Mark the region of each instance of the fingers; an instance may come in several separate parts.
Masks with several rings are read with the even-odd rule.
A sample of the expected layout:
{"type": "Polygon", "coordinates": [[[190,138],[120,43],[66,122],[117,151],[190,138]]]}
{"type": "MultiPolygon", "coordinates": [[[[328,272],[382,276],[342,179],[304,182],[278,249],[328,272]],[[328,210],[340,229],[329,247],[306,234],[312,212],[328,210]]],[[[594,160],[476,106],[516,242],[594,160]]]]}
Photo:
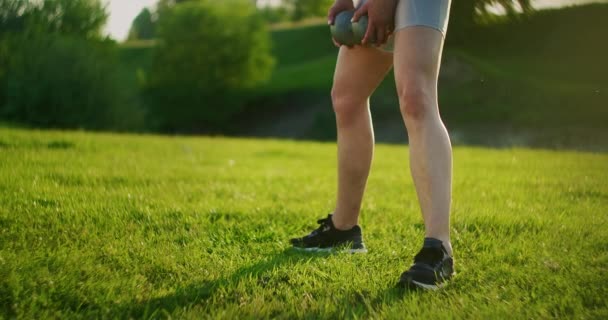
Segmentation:
{"type": "Polygon", "coordinates": [[[351,22],[357,22],[360,18],[361,17],[367,15],[369,6],[369,4],[367,1],[365,4],[355,11],[353,16],[351,20],[351,22]]]}
{"type": "Polygon", "coordinates": [[[335,7],[331,7],[328,12],[328,25],[333,25],[335,21],[335,16],[337,15],[338,11],[335,7]]]}
{"type": "Polygon", "coordinates": [[[386,43],[387,39],[387,30],[385,26],[379,26],[377,27],[376,28],[376,45],[379,46],[380,46],[386,43]]]}
{"type": "Polygon", "coordinates": [[[367,45],[373,42],[374,42],[373,39],[375,36],[375,29],[373,25],[374,24],[369,23],[365,34],[362,40],[362,44],[365,45],[367,45]]]}
{"type": "Polygon", "coordinates": [[[373,21],[370,21],[365,35],[362,41],[362,45],[374,44],[378,46],[384,45],[388,40],[389,37],[392,32],[390,27],[385,26],[382,24],[378,24],[373,21]]]}
{"type": "Polygon", "coordinates": [[[335,46],[339,48],[341,45],[340,43],[336,41],[336,39],[332,37],[332,42],[333,42],[335,46]]]}

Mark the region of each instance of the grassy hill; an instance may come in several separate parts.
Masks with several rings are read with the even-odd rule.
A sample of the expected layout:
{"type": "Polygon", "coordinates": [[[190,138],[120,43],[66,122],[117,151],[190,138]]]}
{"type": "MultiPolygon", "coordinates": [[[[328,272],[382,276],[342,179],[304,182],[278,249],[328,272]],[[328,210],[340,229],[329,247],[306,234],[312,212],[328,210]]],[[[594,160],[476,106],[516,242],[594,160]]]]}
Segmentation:
{"type": "MultiPolygon", "coordinates": [[[[608,126],[608,78],[604,75],[608,67],[608,44],[602,40],[608,27],[608,4],[593,4],[560,9],[539,11],[526,19],[518,21],[495,21],[486,25],[468,39],[449,39],[445,49],[440,86],[440,102],[443,116],[456,143],[495,145],[535,145],[547,147],[576,147],[607,150],[608,126]]],[[[298,138],[331,139],[335,137],[334,121],[329,95],[337,50],[330,41],[328,27],[321,24],[272,30],[274,53],[278,63],[270,82],[259,88],[239,122],[241,130],[227,134],[273,136],[298,138]]],[[[404,141],[405,133],[398,110],[392,75],[384,81],[373,98],[372,105],[378,141],[404,141]]],[[[150,49],[126,48],[123,53],[130,68],[146,70],[150,60],[150,49]]]]}
{"type": "Polygon", "coordinates": [[[243,139],[142,136],[0,129],[0,318],[300,318],[606,318],[608,314],[606,276],[608,244],[605,231],[608,227],[608,155],[516,149],[499,150],[457,147],[454,154],[453,237],[458,274],[448,287],[436,293],[400,292],[392,287],[419,247],[423,231],[413,186],[407,170],[407,147],[379,145],[363,208],[362,224],[370,252],[366,255],[308,255],[290,250],[287,238],[308,232],[316,220],[332,210],[335,185],[335,144],[243,139]]]}

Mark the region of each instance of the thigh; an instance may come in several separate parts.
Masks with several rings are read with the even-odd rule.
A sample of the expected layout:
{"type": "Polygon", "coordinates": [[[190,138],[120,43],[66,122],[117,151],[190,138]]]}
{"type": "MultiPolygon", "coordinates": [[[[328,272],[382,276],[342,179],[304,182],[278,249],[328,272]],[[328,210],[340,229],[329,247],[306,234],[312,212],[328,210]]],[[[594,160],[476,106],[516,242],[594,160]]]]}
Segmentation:
{"type": "Polygon", "coordinates": [[[367,99],[373,92],[392,67],[392,54],[374,48],[358,46],[353,48],[349,48],[342,46],[339,52],[333,80],[333,87],[332,92],[336,95],[341,95],[346,94],[357,99],[367,99]]]}
{"type": "Polygon", "coordinates": [[[403,90],[407,87],[415,86],[436,87],[439,71],[444,39],[443,33],[435,29],[423,26],[411,26],[399,30],[395,33],[394,66],[395,77],[398,90],[403,90]]]}

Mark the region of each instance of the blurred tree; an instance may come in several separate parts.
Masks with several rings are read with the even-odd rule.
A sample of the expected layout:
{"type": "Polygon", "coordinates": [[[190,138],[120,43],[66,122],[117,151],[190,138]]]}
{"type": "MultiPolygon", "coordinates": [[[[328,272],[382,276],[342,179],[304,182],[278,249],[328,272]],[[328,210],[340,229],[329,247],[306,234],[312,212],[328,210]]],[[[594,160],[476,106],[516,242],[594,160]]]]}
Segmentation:
{"type": "Polygon", "coordinates": [[[199,1],[197,0],[159,0],[157,6],[159,10],[171,8],[171,7],[181,3],[183,3],[191,1],[199,1]]]}
{"type": "Polygon", "coordinates": [[[243,104],[238,95],[269,78],[273,62],[270,53],[270,39],[264,24],[249,0],[231,0],[221,1],[201,0],[175,4],[159,11],[159,43],[151,70],[145,86],[152,118],[156,120],[160,129],[182,131],[218,128],[239,111],[243,104]]]}
{"type": "Polygon", "coordinates": [[[525,14],[533,11],[532,0],[454,0],[451,5],[450,28],[450,37],[459,39],[467,36],[476,25],[476,21],[478,17],[488,15],[488,8],[491,6],[500,6],[504,9],[508,16],[512,18],[517,15],[517,5],[525,14]]]}
{"type": "Polygon", "coordinates": [[[0,118],[42,127],[133,129],[135,123],[143,118],[143,114],[134,101],[134,95],[127,92],[122,84],[124,78],[116,56],[116,43],[103,38],[102,29],[108,16],[105,7],[100,0],[0,0],[0,118]]]}
{"type": "Polygon", "coordinates": [[[156,35],[156,22],[154,21],[152,12],[148,8],[144,8],[133,21],[128,37],[129,40],[142,39],[153,39],[156,35]]]}
{"type": "Polygon", "coordinates": [[[8,71],[3,78],[0,88],[5,100],[0,106],[0,118],[7,120],[41,127],[107,129],[136,129],[142,124],[143,114],[130,95],[122,85],[124,77],[117,61],[115,44],[109,40],[101,41],[87,40],[79,37],[50,34],[30,35],[25,42],[21,36],[15,34],[6,37],[4,42],[9,44],[12,53],[7,59],[8,71]]]}
{"type": "Polygon", "coordinates": [[[100,0],[44,0],[41,5],[35,5],[30,19],[33,20],[27,24],[33,24],[42,28],[46,32],[88,37],[98,37],[102,34],[102,30],[108,18],[108,14],[105,7],[100,0]]]}
{"type": "Polygon", "coordinates": [[[25,13],[29,6],[29,4],[27,1],[19,0],[0,0],[0,35],[9,32],[23,30],[25,26],[24,19],[25,13]]]}
{"type": "Polygon", "coordinates": [[[326,15],[334,0],[284,0],[282,4],[289,7],[292,11],[292,19],[296,21],[311,17],[318,17],[326,15]]]}
{"type": "Polygon", "coordinates": [[[100,0],[46,0],[42,1],[30,0],[0,0],[0,33],[7,32],[16,32],[29,31],[61,34],[78,36],[87,38],[100,37],[102,29],[107,19],[108,15],[104,6],[100,0]]]}
{"type": "Polygon", "coordinates": [[[258,8],[258,12],[266,22],[271,24],[289,21],[291,20],[292,16],[291,12],[284,6],[266,6],[258,8]]]}

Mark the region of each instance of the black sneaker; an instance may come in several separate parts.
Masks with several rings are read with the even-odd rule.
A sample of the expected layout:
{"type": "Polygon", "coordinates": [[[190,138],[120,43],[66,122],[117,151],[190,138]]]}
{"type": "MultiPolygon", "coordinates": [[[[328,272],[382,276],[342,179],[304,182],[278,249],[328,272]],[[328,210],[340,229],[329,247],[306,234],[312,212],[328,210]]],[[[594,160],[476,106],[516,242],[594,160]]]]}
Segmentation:
{"type": "Polygon", "coordinates": [[[367,250],[363,242],[361,229],[358,225],[348,230],[343,231],[335,228],[331,219],[332,215],[330,214],[327,218],[316,221],[321,225],[317,229],[313,231],[308,235],[301,238],[295,238],[290,240],[290,241],[294,248],[307,251],[322,251],[326,252],[331,251],[346,251],[352,253],[366,253],[367,250]]]}
{"type": "Polygon", "coordinates": [[[441,240],[430,238],[425,238],[423,247],[414,259],[414,263],[410,268],[401,275],[398,285],[399,287],[417,288],[431,290],[435,290],[444,286],[447,281],[454,275],[453,258],[449,256],[441,240]]]}

